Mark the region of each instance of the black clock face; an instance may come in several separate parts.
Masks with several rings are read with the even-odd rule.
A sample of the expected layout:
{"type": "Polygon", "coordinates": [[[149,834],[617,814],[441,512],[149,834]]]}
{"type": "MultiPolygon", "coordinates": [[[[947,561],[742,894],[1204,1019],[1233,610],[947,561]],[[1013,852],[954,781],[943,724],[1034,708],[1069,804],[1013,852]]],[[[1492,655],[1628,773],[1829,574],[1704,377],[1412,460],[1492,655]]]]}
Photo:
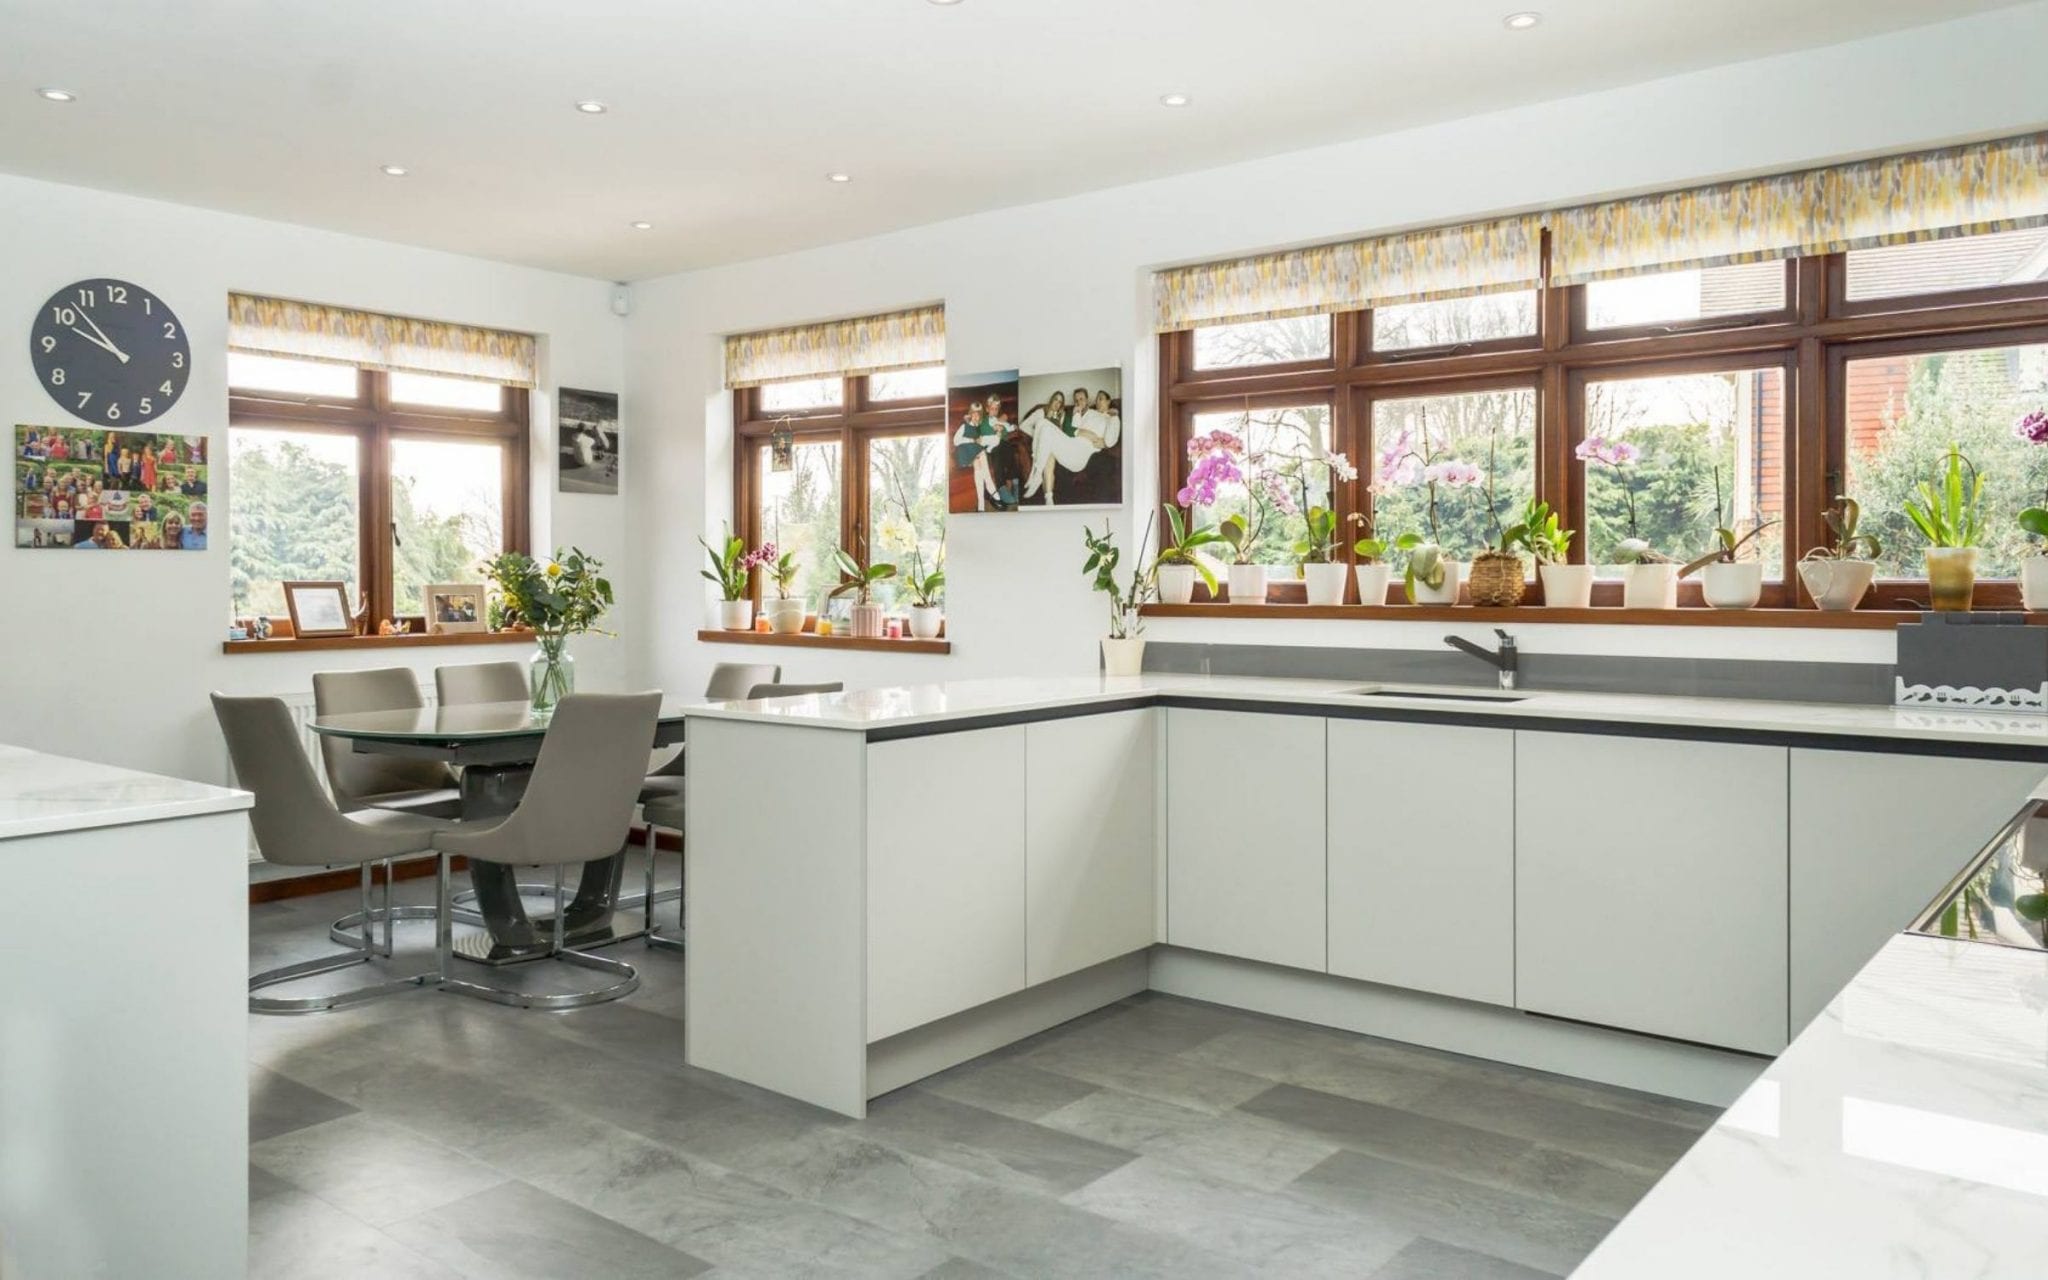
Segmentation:
{"type": "Polygon", "coordinates": [[[60,406],[79,419],[107,427],[131,427],[160,419],[183,394],[191,371],[190,345],[181,320],[160,299],[137,285],[113,279],[90,279],[69,286],[52,296],[39,312],[31,333],[31,359],[40,384],[60,406]]]}

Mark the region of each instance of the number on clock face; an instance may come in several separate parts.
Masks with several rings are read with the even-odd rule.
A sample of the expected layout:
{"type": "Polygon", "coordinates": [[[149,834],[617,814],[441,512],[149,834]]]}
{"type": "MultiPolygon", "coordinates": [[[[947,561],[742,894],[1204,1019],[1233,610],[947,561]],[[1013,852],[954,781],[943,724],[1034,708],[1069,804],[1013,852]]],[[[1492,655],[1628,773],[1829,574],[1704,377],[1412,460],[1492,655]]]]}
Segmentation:
{"type": "Polygon", "coordinates": [[[183,326],[165,303],[138,285],[113,279],[90,279],[60,289],[40,310],[31,331],[31,358],[39,383],[71,415],[94,424],[134,428],[162,417],[182,395],[189,377],[190,347],[183,326]]]}

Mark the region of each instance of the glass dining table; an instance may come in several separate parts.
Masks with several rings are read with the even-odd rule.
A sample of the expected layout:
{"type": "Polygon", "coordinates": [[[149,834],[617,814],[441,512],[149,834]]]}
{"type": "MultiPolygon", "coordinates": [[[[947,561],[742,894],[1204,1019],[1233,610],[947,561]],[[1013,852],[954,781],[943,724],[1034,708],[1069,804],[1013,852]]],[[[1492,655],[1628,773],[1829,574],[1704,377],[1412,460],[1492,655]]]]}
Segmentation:
{"type": "MultiPolygon", "coordinates": [[[[485,822],[507,815],[518,805],[544,741],[549,719],[522,701],[326,715],[313,718],[308,727],[321,737],[346,740],[355,752],[440,761],[458,768],[461,822],[485,822]]],[[[470,960],[499,966],[545,956],[553,919],[529,917],[512,866],[472,861],[468,871],[474,891],[474,916],[484,931],[457,938],[456,951],[470,960]]],[[[585,864],[564,921],[565,940],[585,948],[616,939],[612,921],[619,901],[625,849],[615,855],[585,864]]],[[[685,710],[701,701],[664,700],[651,748],[681,747],[685,710]]],[[[431,908],[394,908],[402,918],[431,915],[431,908]]]]}

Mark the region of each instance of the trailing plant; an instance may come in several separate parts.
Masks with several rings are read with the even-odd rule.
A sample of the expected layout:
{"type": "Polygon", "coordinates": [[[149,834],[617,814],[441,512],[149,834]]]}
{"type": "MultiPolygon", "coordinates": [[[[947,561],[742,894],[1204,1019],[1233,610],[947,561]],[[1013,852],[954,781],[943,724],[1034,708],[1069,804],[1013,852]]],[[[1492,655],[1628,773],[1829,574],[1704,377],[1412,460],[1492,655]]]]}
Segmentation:
{"type": "Polygon", "coordinates": [[[728,526],[720,547],[714,547],[700,535],[697,539],[709,557],[711,568],[700,571],[700,576],[718,585],[725,601],[738,601],[747,597],[750,584],[749,575],[753,569],[774,560],[776,551],[772,543],[751,552],[746,550],[743,539],[731,534],[728,526]]]}
{"type": "Polygon", "coordinates": [[[1830,543],[1809,550],[1801,559],[1834,561],[1859,559],[1878,560],[1883,554],[1883,545],[1877,535],[1861,533],[1861,506],[1857,501],[1844,495],[1837,495],[1823,514],[1823,519],[1830,532],[1830,543]]]}
{"type": "Polygon", "coordinates": [[[869,564],[864,538],[860,547],[861,555],[858,559],[843,548],[835,548],[833,552],[834,562],[845,579],[828,593],[830,599],[851,593],[857,606],[865,606],[872,603],[874,589],[878,583],[893,578],[897,571],[893,564],[869,564]]]}
{"type": "Polygon", "coordinates": [[[1904,501],[1904,512],[1933,548],[1964,548],[1976,546],[1981,532],[1980,506],[1985,480],[1972,462],[1962,454],[1958,445],[1951,442],[1939,478],[1939,485],[1926,478],[1917,485],[1918,499],[1909,498],[1904,501]]]}
{"type": "Polygon", "coordinates": [[[1218,588],[1217,580],[1205,557],[1199,554],[1202,547],[1230,545],[1216,527],[1196,525],[1191,511],[1184,515],[1181,507],[1163,503],[1172,546],[1162,546],[1154,565],[1177,564],[1192,567],[1214,596],[1218,588]]]}
{"type": "Polygon", "coordinates": [[[1149,518],[1146,531],[1141,540],[1127,587],[1119,585],[1116,578],[1121,556],[1108,522],[1100,534],[1084,526],[1084,540],[1088,553],[1082,572],[1093,576],[1092,588],[1108,597],[1111,640],[1133,638],[1143,632],[1142,606],[1156,593],[1156,583],[1152,567],[1146,565],[1145,552],[1149,544],[1152,522],[1149,518]]]}

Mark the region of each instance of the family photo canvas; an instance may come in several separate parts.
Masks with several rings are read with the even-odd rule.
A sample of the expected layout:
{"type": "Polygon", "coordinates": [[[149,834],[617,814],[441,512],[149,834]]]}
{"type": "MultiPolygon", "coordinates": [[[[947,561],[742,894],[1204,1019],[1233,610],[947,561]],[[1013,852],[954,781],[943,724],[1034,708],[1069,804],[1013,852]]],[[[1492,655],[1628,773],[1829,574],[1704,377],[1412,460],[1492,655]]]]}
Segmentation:
{"type": "Polygon", "coordinates": [[[949,486],[949,509],[952,513],[1119,506],[1123,503],[1123,475],[1121,369],[1115,366],[1071,372],[1020,375],[1013,373],[976,375],[951,381],[948,397],[948,428],[952,467],[949,486]]]}

